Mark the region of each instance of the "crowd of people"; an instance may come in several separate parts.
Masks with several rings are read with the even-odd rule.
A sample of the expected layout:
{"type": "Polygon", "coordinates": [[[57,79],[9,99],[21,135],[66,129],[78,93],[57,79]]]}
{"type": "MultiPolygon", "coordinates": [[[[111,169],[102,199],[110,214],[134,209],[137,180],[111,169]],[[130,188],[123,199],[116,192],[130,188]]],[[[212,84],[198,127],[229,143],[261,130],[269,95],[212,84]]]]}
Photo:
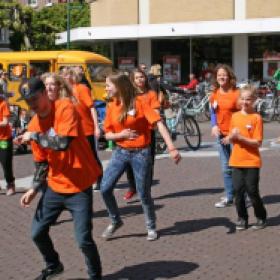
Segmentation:
{"type": "MultiPolygon", "coordinates": [[[[97,247],[92,237],[92,186],[95,182],[101,193],[106,208],[111,221],[101,234],[104,239],[110,239],[123,224],[114,194],[114,188],[121,175],[126,172],[129,184],[129,189],[123,198],[128,200],[137,193],[140,199],[144,215],[148,242],[159,238],[156,228],[156,217],[151,190],[155,152],[155,128],[162,135],[171,158],[177,165],[181,158],[161,117],[160,111],[164,103],[161,98],[160,77],[160,65],[152,66],[150,74],[146,75],[146,67],[143,63],[138,68],[128,73],[116,72],[106,77],[106,89],[108,100],[103,128],[107,140],[114,141],[116,145],[106,170],[103,170],[96,146],[100,131],[98,124],[96,111],[89,87],[83,82],[84,76],[80,68],[65,67],[60,74],[46,73],[41,76],[22,81],[19,89],[21,97],[28,105],[34,114],[28,125],[24,124],[24,132],[13,141],[18,144],[30,144],[36,168],[31,188],[21,197],[20,202],[23,207],[28,207],[36,196],[42,193],[35,212],[32,224],[32,239],[46,262],[46,267],[36,279],[44,280],[63,271],[64,267],[49,235],[49,230],[64,209],[69,210],[73,218],[76,239],[84,256],[90,280],[102,280],[102,265],[97,247]]],[[[263,139],[263,126],[261,116],[254,111],[254,103],[256,99],[256,90],[250,85],[237,90],[235,74],[228,65],[218,65],[213,75],[213,91],[210,97],[212,135],[217,139],[226,196],[214,205],[219,208],[235,205],[238,219],[236,225],[236,230],[248,229],[248,216],[245,199],[250,199],[257,219],[254,229],[263,229],[266,225],[267,214],[259,192],[259,172],[261,165],[259,149],[263,139]]],[[[15,180],[12,168],[12,152],[13,148],[12,133],[9,123],[10,112],[7,100],[0,95],[0,157],[7,185],[7,196],[15,193],[15,180]]]]}

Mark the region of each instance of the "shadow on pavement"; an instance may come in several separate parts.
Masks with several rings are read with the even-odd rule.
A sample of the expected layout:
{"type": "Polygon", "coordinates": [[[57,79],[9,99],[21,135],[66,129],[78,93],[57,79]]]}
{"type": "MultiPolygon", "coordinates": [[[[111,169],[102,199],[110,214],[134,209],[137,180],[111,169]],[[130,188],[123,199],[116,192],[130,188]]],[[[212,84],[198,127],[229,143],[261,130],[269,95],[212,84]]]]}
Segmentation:
{"type": "MultiPolygon", "coordinates": [[[[127,206],[119,208],[120,213],[121,217],[128,217],[137,215],[141,214],[141,215],[143,214],[143,210],[141,205],[131,205],[127,206]]],[[[106,210],[105,209],[103,210],[94,212],[93,217],[94,218],[99,218],[108,217],[108,214],[106,210]]],[[[155,209],[156,211],[164,207],[162,206],[164,205],[155,205],[155,209]]]]}
{"type": "Polygon", "coordinates": [[[211,227],[213,227],[222,226],[228,229],[227,234],[231,234],[235,232],[235,224],[231,222],[228,218],[218,217],[213,218],[196,220],[190,220],[178,222],[175,223],[174,226],[160,230],[159,233],[160,236],[169,235],[177,235],[190,233],[205,230],[211,227]]]}
{"type": "MultiPolygon", "coordinates": [[[[187,275],[188,274],[199,267],[199,265],[195,263],[190,262],[176,261],[154,261],[123,268],[123,269],[117,272],[103,277],[104,280],[148,280],[165,279],[169,279],[180,276],[184,277],[183,275],[187,275]]],[[[79,280],[77,279],[70,279],[73,280],[79,280]]]]}
{"type": "Polygon", "coordinates": [[[154,197],[154,200],[159,200],[164,199],[181,197],[186,196],[195,196],[209,194],[214,194],[221,193],[225,190],[222,188],[204,188],[200,189],[197,189],[189,190],[173,193],[168,194],[157,197],[154,197]]]}
{"type": "Polygon", "coordinates": [[[266,195],[268,196],[264,196],[263,199],[264,204],[272,204],[279,203],[280,201],[280,195],[266,195]]]}

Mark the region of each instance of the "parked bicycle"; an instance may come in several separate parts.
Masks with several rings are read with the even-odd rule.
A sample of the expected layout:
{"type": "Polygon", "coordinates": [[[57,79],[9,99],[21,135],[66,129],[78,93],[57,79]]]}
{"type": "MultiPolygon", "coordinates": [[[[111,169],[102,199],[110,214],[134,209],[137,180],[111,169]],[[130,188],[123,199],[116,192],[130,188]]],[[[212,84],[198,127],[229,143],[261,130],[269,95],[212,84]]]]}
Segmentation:
{"type": "MultiPolygon", "coordinates": [[[[171,106],[170,110],[171,110],[173,114],[169,116],[164,118],[166,125],[174,141],[179,136],[183,136],[186,143],[191,150],[196,150],[200,148],[201,142],[201,134],[199,126],[193,115],[190,114],[187,107],[188,101],[189,100],[179,95],[170,97],[170,102],[171,106]]],[[[158,133],[156,135],[156,152],[159,153],[165,151],[166,147],[158,133]]]]}

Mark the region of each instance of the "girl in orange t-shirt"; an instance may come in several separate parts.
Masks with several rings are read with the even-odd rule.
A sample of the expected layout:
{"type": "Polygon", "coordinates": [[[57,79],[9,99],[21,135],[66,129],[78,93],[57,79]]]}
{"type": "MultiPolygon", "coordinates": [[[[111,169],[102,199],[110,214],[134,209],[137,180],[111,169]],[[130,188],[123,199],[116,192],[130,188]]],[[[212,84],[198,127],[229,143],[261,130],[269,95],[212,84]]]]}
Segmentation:
{"type": "Polygon", "coordinates": [[[15,185],[14,181],[15,181],[13,170],[13,149],[12,132],[9,123],[10,112],[8,103],[5,101],[5,97],[1,95],[0,100],[0,162],[2,166],[4,172],[4,176],[7,183],[6,190],[7,188],[6,194],[9,196],[15,194],[15,185]]]}
{"type": "Polygon", "coordinates": [[[229,159],[231,152],[231,145],[222,143],[223,138],[228,135],[230,122],[233,112],[237,111],[237,103],[239,96],[239,91],[236,87],[236,78],[231,68],[227,65],[218,65],[215,71],[215,75],[216,79],[214,85],[214,90],[210,97],[211,113],[212,135],[216,137],[218,142],[218,146],[222,171],[223,173],[224,184],[226,197],[221,199],[221,201],[215,203],[215,207],[220,208],[230,206],[233,204],[233,195],[232,172],[231,168],[228,164],[229,159]]]}
{"type": "MultiPolygon", "coordinates": [[[[82,76],[81,72],[77,73],[74,68],[67,67],[62,70],[62,77],[72,86],[73,94],[77,102],[75,104],[76,109],[81,119],[81,123],[83,131],[87,138],[92,150],[94,156],[97,161],[99,166],[102,171],[103,169],[102,164],[99,158],[97,151],[97,144],[96,146],[97,141],[100,136],[100,129],[98,123],[97,113],[94,105],[94,101],[91,96],[91,92],[89,88],[85,85],[81,83],[82,76]]],[[[97,182],[96,189],[100,189],[100,183],[102,178],[102,174],[97,182]]]]}
{"type": "MultiPolygon", "coordinates": [[[[160,108],[160,104],[157,97],[157,93],[150,88],[147,75],[143,71],[139,69],[134,69],[130,74],[130,79],[137,91],[137,95],[142,101],[147,103],[147,106],[151,106],[150,107],[158,112],[160,108]]],[[[132,198],[136,193],[136,188],[135,181],[131,166],[128,166],[127,171],[127,176],[129,185],[129,189],[124,196],[124,200],[128,200],[132,198]]],[[[155,158],[155,143],[156,141],[155,136],[155,132],[151,126],[151,151],[152,165],[151,172],[150,176],[151,176],[150,182],[152,183],[153,179],[154,164],[155,158]]]]}
{"type": "Polygon", "coordinates": [[[113,96],[113,100],[107,105],[106,114],[104,125],[105,136],[107,140],[112,140],[116,142],[117,146],[113,152],[112,157],[104,174],[101,184],[101,192],[109,214],[111,221],[110,225],[106,228],[102,235],[105,239],[109,239],[118,228],[123,225],[119,212],[113,191],[116,183],[129,164],[132,168],[136,184],[136,188],[141,200],[142,206],[144,213],[148,235],[147,240],[155,240],[158,236],[156,230],[156,219],[154,205],[151,195],[151,184],[150,180],[151,160],[151,153],[150,149],[151,137],[151,127],[156,125],[166,143],[172,158],[177,164],[180,159],[180,155],[174,146],[167,130],[161,121],[160,115],[152,108],[145,103],[142,99],[138,97],[136,91],[129,78],[123,74],[113,74],[106,78],[106,90],[109,96],[113,96]]]}
{"type": "Polygon", "coordinates": [[[234,113],[231,119],[230,130],[229,135],[223,139],[223,143],[227,144],[232,141],[233,147],[229,163],[233,170],[233,184],[235,192],[235,201],[238,217],[238,221],[236,225],[236,230],[242,230],[248,228],[248,214],[245,202],[245,192],[247,193],[252,203],[257,222],[252,228],[259,229],[264,228],[266,224],[267,213],[259,193],[259,176],[261,164],[261,159],[259,149],[263,139],[263,124],[261,116],[257,113],[255,113],[254,104],[257,98],[256,89],[249,85],[242,88],[241,91],[240,101],[241,111],[234,113]]]}

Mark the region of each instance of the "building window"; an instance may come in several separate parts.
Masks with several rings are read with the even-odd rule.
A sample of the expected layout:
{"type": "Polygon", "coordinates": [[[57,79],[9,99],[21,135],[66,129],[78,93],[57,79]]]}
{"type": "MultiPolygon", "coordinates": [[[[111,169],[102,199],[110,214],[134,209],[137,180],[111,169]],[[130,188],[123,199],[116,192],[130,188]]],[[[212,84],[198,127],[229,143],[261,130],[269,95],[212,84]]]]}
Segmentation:
{"type": "Polygon", "coordinates": [[[264,72],[264,59],[265,53],[276,54],[280,53],[280,35],[265,35],[263,36],[249,36],[249,78],[255,80],[267,80],[266,76],[268,76],[264,72]]]}

